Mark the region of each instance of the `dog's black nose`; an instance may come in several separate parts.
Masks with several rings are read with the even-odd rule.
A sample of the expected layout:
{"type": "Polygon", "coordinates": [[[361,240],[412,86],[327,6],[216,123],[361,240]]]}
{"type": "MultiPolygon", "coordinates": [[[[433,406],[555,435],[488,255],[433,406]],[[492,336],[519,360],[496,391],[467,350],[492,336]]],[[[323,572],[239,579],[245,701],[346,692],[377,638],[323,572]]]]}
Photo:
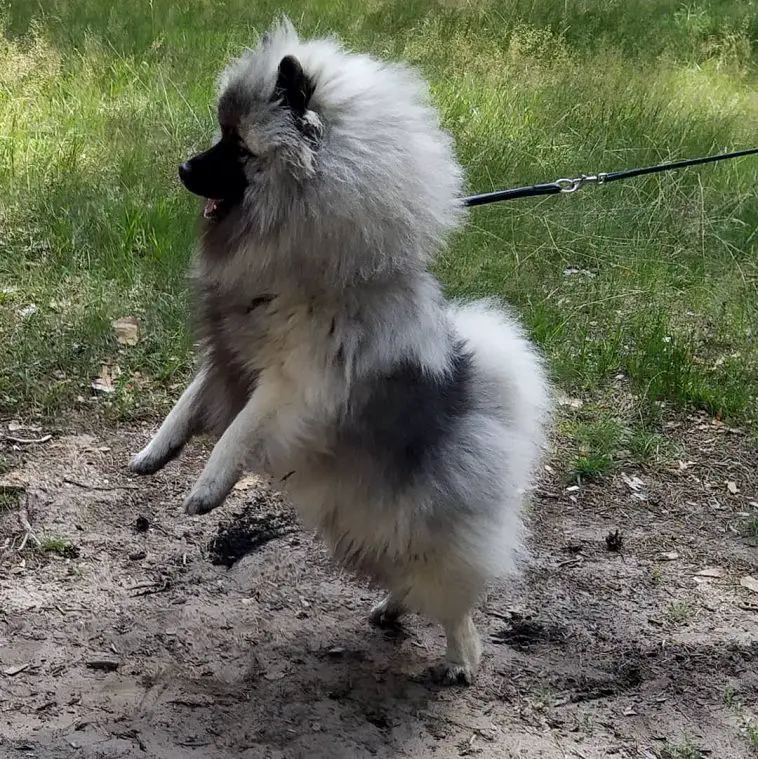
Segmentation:
{"type": "Polygon", "coordinates": [[[188,161],[180,165],[179,170],[179,176],[182,182],[186,183],[192,171],[191,163],[188,161]]]}

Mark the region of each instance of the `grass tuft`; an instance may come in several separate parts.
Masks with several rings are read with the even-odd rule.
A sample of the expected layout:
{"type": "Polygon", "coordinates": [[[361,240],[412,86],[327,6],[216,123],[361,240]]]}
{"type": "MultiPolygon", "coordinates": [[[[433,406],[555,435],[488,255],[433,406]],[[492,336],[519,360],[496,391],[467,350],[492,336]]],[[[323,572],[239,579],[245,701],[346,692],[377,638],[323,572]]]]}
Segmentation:
{"type": "Polygon", "coordinates": [[[703,753],[689,739],[685,737],[681,741],[673,743],[667,741],[661,751],[661,759],[703,759],[703,753]]]}
{"type": "Polygon", "coordinates": [[[47,536],[40,539],[40,550],[44,553],[52,553],[65,558],[76,558],[79,554],[79,549],[69,541],[61,537],[55,536],[47,536]]]}
{"type": "Polygon", "coordinates": [[[667,608],[667,615],[671,621],[679,623],[685,623],[693,617],[696,611],[692,604],[686,601],[677,601],[679,602],[674,602],[667,608]]]}

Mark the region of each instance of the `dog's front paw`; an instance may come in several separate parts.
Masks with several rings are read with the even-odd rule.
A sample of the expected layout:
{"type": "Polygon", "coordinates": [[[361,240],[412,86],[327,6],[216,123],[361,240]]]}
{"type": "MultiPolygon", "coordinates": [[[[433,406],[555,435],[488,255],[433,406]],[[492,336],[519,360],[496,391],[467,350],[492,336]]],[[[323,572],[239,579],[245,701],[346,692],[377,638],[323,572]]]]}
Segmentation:
{"type": "Polygon", "coordinates": [[[207,484],[203,483],[198,483],[184,501],[183,506],[185,513],[192,515],[199,515],[208,513],[222,504],[226,496],[226,492],[212,483],[207,484]]]}
{"type": "Polygon", "coordinates": [[[153,453],[148,446],[137,454],[133,456],[128,465],[129,470],[134,473],[140,475],[150,475],[155,473],[161,469],[165,463],[165,459],[158,456],[153,453]]]}

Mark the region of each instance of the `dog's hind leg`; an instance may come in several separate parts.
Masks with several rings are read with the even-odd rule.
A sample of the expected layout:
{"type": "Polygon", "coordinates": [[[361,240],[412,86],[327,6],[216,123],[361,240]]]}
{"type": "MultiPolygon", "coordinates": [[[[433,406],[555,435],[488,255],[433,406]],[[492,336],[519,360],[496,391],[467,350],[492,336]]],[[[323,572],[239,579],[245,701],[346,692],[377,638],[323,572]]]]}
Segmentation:
{"type": "Polygon", "coordinates": [[[158,431],[146,447],[132,458],[128,466],[132,472],[143,475],[155,473],[177,456],[189,439],[201,429],[204,410],[204,398],[207,382],[207,372],[203,367],[184,392],[174,407],[162,423],[158,431]]]}
{"type": "Polygon", "coordinates": [[[435,672],[440,681],[446,684],[471,684],[478,668],[481,657],[482,647],[480,638],[470,614],[466,614],[451,620],[442,621],[447,639],[447,649],[445,661],[438,666],[435,672]]]}
{"type": "Polygon", "coordinates": [[[447,649],[445,659],[433,668],[433,676],[443,684],[471,684],[479,667],[482,651],[481,640],[471,617],[471,612],[484,586],[483,578],[476,572],[470,572],[461,565],[453,566],[439,563],[428,567],[411,578],[412,585],[407,599],[408,605],[434,617],[443,625],[447,640],[447,649]]]}

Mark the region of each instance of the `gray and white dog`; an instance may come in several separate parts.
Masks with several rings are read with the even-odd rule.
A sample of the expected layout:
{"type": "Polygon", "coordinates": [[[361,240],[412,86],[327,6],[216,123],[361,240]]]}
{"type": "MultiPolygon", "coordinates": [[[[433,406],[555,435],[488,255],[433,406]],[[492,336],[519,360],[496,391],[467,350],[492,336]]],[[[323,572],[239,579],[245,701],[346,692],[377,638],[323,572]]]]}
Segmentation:
{"type": "Polygon", "coordinates": [[[538,460],[551,404],[544,365],[513,318],[492,302],[449,304],[428,268],[430,260],[463,219],[461,169],[422,80],[407,67],[348,52],[332,39],[301,40],[285,18],[222,73],[218,103],[219,133],[213,146],[179,168],[183,185],[206,200],[194,272],[203,354],[200,370],[147,447],[131,460],[130,469],[141,474],[155,473],[177,454],[194,434],[209,433],[219,438],[205,468],[183,504],[188,514],[202,514],[220,506],[245,468],[277,478],[306,523],[319,531],[341,563],[385,586],[390,594],[370,612],[376,623],[391,623],[407,608],[431,615],[445,627],[448,654],[439,672],[446,682],[470,682],[479,664],[482,646],[470,615],[489,579],[514,570],[523,535],[522,498],[538,460]]]}

